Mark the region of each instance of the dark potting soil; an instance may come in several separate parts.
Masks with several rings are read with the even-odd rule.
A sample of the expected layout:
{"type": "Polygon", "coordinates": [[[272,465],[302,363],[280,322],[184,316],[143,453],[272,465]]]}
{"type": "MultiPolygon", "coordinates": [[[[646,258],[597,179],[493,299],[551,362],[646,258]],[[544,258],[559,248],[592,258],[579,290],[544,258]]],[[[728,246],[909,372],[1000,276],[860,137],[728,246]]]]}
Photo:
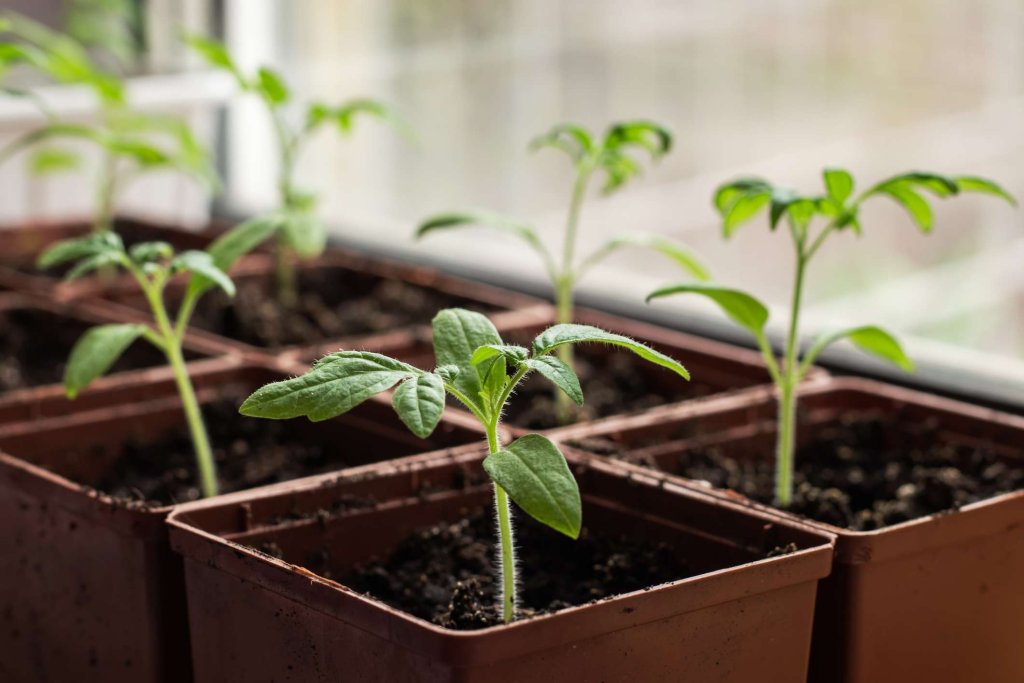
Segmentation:
{"type": "Polygon", "coordinates": [[[198,306],[192,323],[196,327],[256,346],[267,347],[312,343],[333,338],[389,331],[410,325],[429,324],[438,310],[450,307],[461,307],[483,313],[494,312],[495,307],[426,287],[337,267],[299,268],[299,299],[294,307],[282,307],[272,294],[270,278],[239,278],[236,283],[238,290],[234,300],[219,292],[205,297],[198,306]]]}
{"type": "MultiPolygon", "coordinates": [[[[244,396],[203,405],[203,411],[217,466],[221,491],[225,493],[283,481],[343,468],[348,464],[343,444],[315,441],[304,441],[297,435],[303,427],[292,422],[247,418],[237,413],[244,396]]],[[[121,455],[94,487],[119,500],[156,506],[195,500],[200,497],[196,476],[195,456],[187,428],[183,424],[150,444],[127,443],[121,455]]]]}
{"type": "MultiPolygon", "coordinates": [[[[306,559],[305,566],[329,579],[332,575],[345,585],[406,612],[448,628],[470,630],[502,623],[496,607],[499,583],[496,570],[494,521],[489,511],[477,510],[458,522],[433,524],[404,539],[389,557],[348,571],[333,572],[329,555],[323,550],[306,559]]],[[[516,516],[516,543],[521,571],[520,615],[533,616],[688,577],[694,572],[669,544],[621,535],[599,533],[585,527],[578,540],[572,540],[520,514],[516,516]]]]}
{"type": "MultiPolygon", "coordinates": [[[[14,309],[0,312],[0,393],[8,391],[62,382],[63,374],[67,359],[74,344],[91,325],[78,320],[35,309],[14,309]]],[[[143,340],[130,346],[110,372],[116,372],[156,366],[165,362],[163,355],[143,340]]]]}
{"type": "MultiPolygon", "coordinates": [[[[938,419],[913,423],[908,417],[897,413],[853,416],[818,428],[816,438],[797,450],[794,480],[794,499],[789,511],[815,520],[858,531],[867,531],[958,508],[996,495],[1024,488],[1024,468],[1009,464],[989,448],[952,442],[942,438],[938,419]]],[[[717,448],[692,449],[679,457],[677,473],[693,479],[704,480],[717,487],[735,490],[753,499],[770,505],[773,497],[774,458],[741,460],[724,454],[717,448]]],[[[576,446],[588,448],[586,441],[576,446]]]]}
{"type": "MultiPolygon", "coordinates": [[[[594,346],[582,346],[575,349],[575,370],[580,380],[585,400],[583,406],[574,406],[572,422],[576,422],[638,412],[669,403],[702,397],[726,389],[701,382],[697,376],[689,382],[668,370],[650,365],[623,350],[609,350],[594,346]]],[[[531,429],[549,429],[563,425],[559,420],[554,385],[543,377],[533,375],[518,388],[508,405],[505,422],[516,426],[531,429]]]]}

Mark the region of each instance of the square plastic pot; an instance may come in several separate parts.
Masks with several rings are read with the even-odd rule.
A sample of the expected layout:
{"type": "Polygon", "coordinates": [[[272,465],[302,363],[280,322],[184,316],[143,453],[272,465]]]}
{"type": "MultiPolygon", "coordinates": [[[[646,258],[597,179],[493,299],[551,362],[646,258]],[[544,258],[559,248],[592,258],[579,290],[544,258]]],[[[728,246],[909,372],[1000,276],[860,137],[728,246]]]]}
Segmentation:
{"type": "Polygon", "coordinates": [[[335,565],[349,566],[383,555],[416,529],[464,516],[466,509],[490,504],[493,489],[479,477],[481,455],[477,452],[372,467],[282,493],[245,495],[182,507],[169,518],[173,548],[184,556],[196,681],[222,683],[253,680],[434,682],[579,681],[699,681],[789,683],[805,680],[814,599],[818,580],[828,573],[832,553],[831,536],[678,487],[666,486],[600,464],[587,465],[570,454],[581,487],[586,524],[674,543],[699,567],[695,576],[520,622],[473,631],[450,631],[399,611],[298,566],[252,550],[249,546],[273,541],[288,559],[325,547],[335,565]],[[295,514],[330,507],[332,500],[375,500],[375,505],[311,519],[295,514]],[[798,551],[764,560],[766,550],[792,541],[798,551]],[[292,521],[279,521],[283,511],[292,511],[292,521]]]}
{"type": "MultiPolygon", "coordinates": [[[[982,681],[994,683],[1024,682],[1024,491],[1015,491],[941,513],[865,533],[814,522],[807,522],[837,536],[833,574],[820,584],[810,680],[815,683],[901,683],[907,681],[982,681]]],[[[663,471],[663,479],[708,489],[705,485],[671,474],[688,448],[713,446],[736,458],[772,458],[774,451],[776,401],[771,394],[731,398],[696,406],[680,406],[672,416],[657,420],[638,418],[609,422],[589,430],[566,428],[551,437],[572,444],[581,438],[604,437],[618,443],[631,463],[646,463],[663,471]]],[[[879,383],[853,379],[841,379],[805,388],[800,397],[798,439],[805,442],[821,427],[858,414],[897,413],[912,424],[936,420],[942,438],[952,443],[985,444],[1017,467],[1024,467],[1024,418],[879,383]]],[[[749,501],[735,493],[719,492],[756,510],[795,520],[793,516],[749,501]]],[[[616,464],[633,472],[650,472],[645,466],[616,464]]]]}
{"type": "MultiPolygon", "coordinates": [[[[0,594],[0,681],[44,681],[179,682],[191,680],[182,561],[170,551],[164,521],[172,506],[153,507],[114,500],[91,488],[128,441],[143,445],[155,442],[164,432],[181,429],[185,421],[171,381],[147,389],[133,388],[135,398],[151,395],[149,401],[123,403],[94,411],[0,428],[0,594]]],[[[296,423],[296,441],[310,439],[335,445],[356,457],[355,464],[417,453],[425,444],[402,428],[386,399],[373,399],[343,418],[320,424],[296,423]]],[[[286,375],[280,370],[225,361],[221,367],[209,366],[193,374],[200,402],[207,403],[231,391],[249,391],[286,375]]],[[[464,443],[482,438],[477,431],[445,418],[428,447],[464,443]]],[[[291,481],[271,485],[287,489],[291,481]]]]}
{"type": "MultiPolygon", "coordinates": [[[[522,294],[449,275],[433,268],[405,263],[340,249],[330,249],[323,257],[296,263],[300,289],[303,277],[317,277],[322,275],[353,278],[358,290],[368,290],[382,283],[398,282],[430,292],[463,300],[463,306],[484,310],[497,326],[518,325],[546,314],[548,307],[538,300],[522,294]]],[[[338,336],[310,339],[304,343],[280,346],[258,345],[241,341],[204,326],[203,315],[212,312],[212,299],[204,299],[197,308],[192,327],[195,334],[222,341],[226,339],[250,359],[271,357],[302,361],[311,361],[341,348],[393,353],[414,346],[418,341],[429,337],[429,323],[436,311],[431,310],[420,323],[401,326],[377,332],[342,334],[338,336]]],[[[257,252],[245,259],[231,274],[238,288],[254,287],[261,292],[263,300],[274,301],[275,275],[274,258],[257,252]]],[[[113,294],[109,298],[128,309],[145,310],[145,302],[135,291],[127,294],[113,294]]],[[[173,303],[182,290],[174,287],[168,289],[168,299],[173,303]]],[[[225,313],[230,316],[233,304],[225,302],[225,313]]]]}
{"type": "MultiPolygon", "coordinates": [[[[68,399],[58,377],[55,383],[0,392],[0,425],[62,415],[105,406],[117,400],[115,394],[127,388],[148,386],[155,378],[170,377],[163,354],[144,341],[138,341],[125,354],[110,374],[97,380],[74,401],[68,399]]],[[[124,322],[108,305],[98,301],[79,301],[72,304],[55,302],[43,296],[10,293],[0,295],[0,338],[7,334],[34,334],[53,342],[52,335],[57,334],[64,345],[62,357],[54,363],[61,367],[78,337],[93,325],[124,322]]],[[[187,335],[183,345],[188,357],[195,358],[223,355],[231,352],[230,348],[218,342],[187,335]]]]}

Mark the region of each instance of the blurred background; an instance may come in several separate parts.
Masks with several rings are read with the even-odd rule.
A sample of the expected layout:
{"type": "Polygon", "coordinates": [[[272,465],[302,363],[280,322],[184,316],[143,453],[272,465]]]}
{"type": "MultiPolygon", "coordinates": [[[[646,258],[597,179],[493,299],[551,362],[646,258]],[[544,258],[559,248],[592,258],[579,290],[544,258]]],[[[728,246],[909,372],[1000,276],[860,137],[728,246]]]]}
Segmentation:
{"type": "MultiPolygon", "coordinates": [[[[183,30],[221,36],[244,67],[274,64],[302,96],[333,102],[366,95],[390,103],[416,131],[414,143],[371,121],[361,122],[351,138],[324,132],[299,161],[299,184],[321,193],[323,215],[343,237],[459,263],[499,276],[544,277],[532,253],[516,242],[480,233],[449,233],[414,245],[410,237],[419,219],[438,210],[482,206],[535,222],[555,245],[561,238],[572,173],[563,155],[526,150],[529,138],[566,119],[599,129],[618,119],[650,118],[675,132],[674,151],[625,191],[607,200],[596,195],[583,211],[583,247],[625,231],[658,232],[683,240],[706,259],[718,281],[758,291],[773,304],[776,325],[784,315],[793,262],[788,238],[757,220],[724,243],[710,200],[717,183],[752,173],[810,192],[819,190],[822,166],[846,166],[864,186],[896,172],[915,169],[993,177],[1018,196],[1024,196],[1024,3],[1016,0],[375,0],[78,1],[25,0],[0,4],[64,26],[85,15],[99,49],[116,49],[137,79],[132,90],[146,107],[172,109],[190,118],[217,153],[226,184],[214,210],[243,216],[273,205],[275,164],[268,120],[256,102],[234,98],[231,80],[201,71],[176,42],[183,30]]],[[[863,213],[864,235],[841,234],[829,241],[809,273],[807,328],[876,321],[905,334],[910,352],[932,373],[969,368],[981,384],[1024,398],[1024,214],[984,197],[936,203],[936,230],[923,237],[899,208],[880,198],[863,213]]],[[[651,288],[681,278],[671,264],[646,254],[623,252],[589,275],[583,290],[638,306],[651,288]]],[[[4,220],[15,220],[29,210],[51,216],[87,211],[90,198],[77,196],[72,178],[32,180],[6,169],[4,220]]],[[[136,187],[123,209],[198,225],[205,220],[208,199],[188,183],[175,182],[168,202],[152,187],[136,187]]],[[[32,115],[25,103],[9,102],[0,111],[0,134],[9,135],[32,115]]],[[[698,301],[678,300],[675,314],[697,321],[717,315],[698,301]]],[[[66,106],[87,112],[89,103],[68,93],[66,106]]]]}

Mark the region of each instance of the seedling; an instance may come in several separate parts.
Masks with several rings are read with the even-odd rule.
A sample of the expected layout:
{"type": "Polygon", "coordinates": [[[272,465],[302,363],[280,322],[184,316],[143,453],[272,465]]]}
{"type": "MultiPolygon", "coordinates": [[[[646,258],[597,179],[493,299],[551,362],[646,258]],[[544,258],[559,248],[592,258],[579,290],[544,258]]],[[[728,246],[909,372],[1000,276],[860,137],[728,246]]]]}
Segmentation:
{"type": "Polygon", "coordinates": [[[123,268],[136,279],[150,307],[153,318],[153,324],[107,324],[90,328],[73,347],[64,374],[64,384],[67,395],[72,399],[95,379],[105,374],[131,344],[141,338],[152,344],[164,354],[172,370],[182,402],[196,456],[201,491],[204,496],[216,495],[218,487],[214,460],[198,402],[185,365],[182,343],[196,303],[204,293],[216,286],[233,297],[235,288],[226,271],[234,261],[266,237],[265,227],[256,221],[243,224],[218,239],[205,251],[186,251],[175,255],[172,245],[162,242],[139,243],[127,250],[117,233],[106,232],[56,243],[39,257],[39,266],[45,268],[67,263],[75,263],[66,278],[73,279],[102,268],[123,268]],[[184,297],[173,320],[169,314],[164,299],[164,292],[169,280],[182,273],[190,274],[184,297]]]}
{"type": "MultiPolygon", "coordinates": [[[[570,123],[556,125],[530,142],[530,149],[555,148],[568,155],[574,166],[575,175],[564,232],[561,252],[557,258],[541,239],[536,229],[527,222],[481,210],[458,211],[439,214],[425,220],[416,231],[417,239],[438,230],[474,226],[484,226],[510,234],[524,241],[540,256],[554,292],[558,323],[567,324],[573,322],[576,285],[591,268],[621,248],[631,246],[651,249],[671,259],[696,278],[706,281],[708,273],[691,252],[681,245],[660,235],[637,233],[625,234],[611,239],[579,261],[576,257],[578,230],[583,204],[594,175],[602,171],[605,178],[601,193],[611,195],[641,173],[641,163],[629,153],[638,150],[647,153],[655,162],[669,152],[672,145],[672,136],[663,126],[647,121],[631,121],[613,124],[601,138],[579,125],[570,123]]],[[[571,414],[571,406],[563,394],[559,394],[559,407],[562,420],[567,421],[571,414]]],[[[559,350],[560,359],[573,366],[572,348],[567,346],[559,350]]]]}
{"type": "MultiPolygon", "coordinates": [[[[40,103],[48,118],[45,125],[16,139],[0,151],[0,163],[26,148],[39,148],[30,166],[36,173],[78,167],[75,152],[45,144],[56,140],[78,140],[97,145],[102,150],[102,161],[96,177],[94,232],[111,231],[118,197],[130,181],[145,173],[170,170],[190,175],[211,191],[217,188],[218,181],[207,154],[184,122],[175,118],[132,111],[127,105],[123,83],[116,77],[101,70],[91,61],[85,48],[70,37],[56,33],[28,19],[13,14],[0,18],[0,30],[14,38],[15,42],[0,42],[0,65],[5,70],[20,64],[30,65],[58,82],[84,85],[91,89],[101,105],[98,123],[92,124],[64,122],[40,103]]],[[[7,94],[26,95],[30,93],[7,88],[7,94]]]]}
{"type": "Polygon", "coordinates": [[[248,75],[242,71],[223,44],[203,37],[187,36],[185,42],[210,65],[230,73],[243,91],[255,94],[264,105],[273,124],[280,163],[278,174],[278,207],[270,214],[279,228],[276,248],[278,299],[284,305],[294,305],[297,293],[292,255],[312,259],[324,251],[328,235],[326,226],[316,215],[317,196],[296,186],[294,178],[298,157],[313,135],[327,124],[333,124],[342,135],[351,134],[357,116],[371,116],[396,125],[401,132],[409,133],[406,127],[384,104],[368,99],[354,99],[336,106],[320,102],[306,104],[302,121],[292,122],[286,114],[293,101],[290,89],[277,71],[265,66],[248,75]]]}
{"type": "Polygon", "coordinates": [[[843,169],[826,169],[823,174],[825,194],[805,196],[760,179],[742,179],[720,186],[713,201],[724,222],[724,236],[728,238],[763,209],[768,208],[770,230],[775,231],[784,218],[795,252],[795,277],[783,358],[777,361],[765,331],[770,312],[765,304],[750,294],[734,289],[701,283],[673,285],[659,289],[649,295],[648,300],[682,293],[699,294],[715,302],[730,319],[753,333],[778,391],[775,504],[787,508],[792,501],[795,442],[794,438],[798,386],[823,350],[841,340],[848,340],[861,350],[879,357],[909,372],[914,366],[894,336],[880,327],[869,325],[824,332],[801,354],[799,322],[807,267],[829,236],[845,231],[861,234],[860,208],[869,198],[888,197],[904,208],[921,231],[927,235],[933,229],[933,211],[922,190],[940,198],[947,198],[965,192],[977,192],[997,196],[1015,205],[1015,200],[1001,187],[989,180],[965,176],[949,177],[930,173],[912,172],[888,178],[856,196],[852,175],[843,169]]]}
{"type": "Polygon", "coordinates": [[[505,623],[515,618],[517,573],[509,497],[530,517],[572,538],[578,538],[582,520],[581,500],[577,484],[562,453],[553,442],[539,434],[525,435],[503,448],[498,429],[503,410],[517,385],[532,371],[540,373],[577,404],[583,404],[582,390],[573,369],[551,353],[570,345],[592,342],[614,345],[631,351],[643,359],[671,370],[688,380],[689,374],[678,362],[629,338],[584,325],[556,324],[535,337],[530,348],[504,344],[491,322],[482,315],[460,309],[446,309],[433,319],[433,339],[437,368],[431,373],[379,354],[359,351],[341,351],[324,357],[304,376],[264,386],[247,399],[240,408],[243,415],[276,419],[304,416],[313,421],[323,421],[347,412],[374,395],[398,386],[393,395],[393,406],[400,419],[415,435],[426,439],[439,423],[448,392],[464,405],[485,428],[488,454],[482,465],[494,484],[501,576],[501,611],[505,623]]]}

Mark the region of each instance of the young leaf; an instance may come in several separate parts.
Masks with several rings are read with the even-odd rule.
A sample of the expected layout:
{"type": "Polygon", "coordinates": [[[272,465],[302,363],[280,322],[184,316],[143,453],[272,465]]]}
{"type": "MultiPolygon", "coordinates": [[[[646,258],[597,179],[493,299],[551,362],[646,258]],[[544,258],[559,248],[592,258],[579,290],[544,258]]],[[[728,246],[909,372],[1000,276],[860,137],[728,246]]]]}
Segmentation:
{"type": "Polygon", "coordinates": [[[426,438],[433,432],[441,418],[445,403],[445,390],[443,381],[436,374],[424,373],[409,378],[398,387],[393,396],[393,406],[400,419],[417,437],[426,438]]]}
{"type": "Polygon", "coordinates": [[[512,500],[525,512],[538,521],[572,538],[578,538],[582,522],[582,505],[577,483],[564,457],[555,444],[545,437],[538,434],[531,434],[522,437],[497,453],[488,455],[483,463],[483,467],[494,482],[508,493],[512,500]]]}
{"type": "Polygon", "coordinates": [[[729,318],[759,337],[763,334],[769,315],[767,307],[754,297],[742,291],[723,287],[698,283],[674,285],[658,289],[647,296],[647,301],[672,295],[689,293],[701,295],[710,299],[716,303],[729,318]]]}
{"type": "Polygon", "coordinates": [[[614,124],[606,135],[604,144],[606,149],[615,149],[628,145],[638,146],[648,151],[653,159],[657,159],[665,155],[672,149],[672,134],[668,129],[656,123],[648,121],[632,121],[614,124]]]}
{"type": "Polygon", "coordinates": [[[289,91],[282,78],[273,70],[268,67],[262,67],[258,70],[257,77],[257,89],[267,101],[270,104],[275,107],[285,103],[289,98],[289,91]]]}
{"type": "Polygon", "coordinates": [[[850,173],[842,169],[828,168],[823,171],[824,182],[829,196],[841,205],[845,203],[852,193],[854,188],[854,182],[850,173]]]}
{"type": "Polygon", "coordinates": [[[533,228],[516,220],[493,213],[481,210],[469,210],[465,211],[438,214],[427,219],[418,226],[414,237],[418,240],[429,233],[444,229],[457,228],[475,226],[487,227],[513,235],[525,241],[544,261],[547,272],[552,275],[555,271],[554,262],[547,249],[533,228]]]}
{"type": "Polygon", "coordinates": [[[835,342],[846,339],[862,350],[894,364],[907,372],[913,372],[914,364],[906,354],[897,339],[887,331],[877,326],[862,326],[829,333],[823,334],[812,346],[806,355],[804,365],[809,367],[824,349],[835,342]]]}
{"type": "Polygon", "coordinates": [[[65,369],[63,381],[68,397],[73,399],[95,379],[105,374],[130,345],[147,331],[147,326],[139,324],[109,324],[92,327],[78,340],[72,350],[65,369]]]}
{"type": "Polygon", "coordinates": [[[230,296],[235,296],[235,287],[229,276],[215,264],[213,259],[209,253],[202,251],[190,250],[181,253],[171,262],[171,268],[173,272],[189,271],[198,274],[212,282],[230,296]]]}
{"type": "Polygon", "coordinates": [[[174,251],[173,246],[166,242],[158,241],[153,241],[134,244],[129,250],[129,255],[132,261],[139,264],[166,259],[171,257],[174,251]]]}
{"type": "Polygon", "coordinates": [[[399,382],[423,374],[413,367],[379,354],[356,351],[342,351],[323,358],[305,375],[267,385],[253,393],[240,407],[240,413],[247,416],[275,419],[284,419],[305,416],[312,421],[321,421],[335,417],[349,411],[373,396],[389,389],[399,382]]]}
{"type": "Polygon", "coordinates": [[[577,271],[577,277],[581,276],[587,270],[610,254],[619,249],[631,246],[649,249],[662,254],[677,263],[681,268],[700,280],[706,280],[710,278],[710,274],[693,253],[678,243],[658,235],[635,233],[614,238],[610,240],[584,260],[577,271]]]}
{"type": "Polygon", "coordinates": [[[892,184],[882,187],[879,191],[888,195],[903,207],[915,222],[922,232],[929,233],[933,228],[933,213],[927,201],[923,199],[920,195],[905,184],[892,184]]]}
{"type": "Polygon", "coordinates": [[[48,175],[79,168],[81,160],[74,151],[53,147],[45,147],[33,152],[30,164],[32,173],[37,176],[48,175]]]}
{"type": "Polygon", "coordinates": [[[436,315],[432,323],[435,358],[439,366],[451,365],[458,367],[459,371],[451,384],[473,401],[477,399],[483,387],[481,375],[471,361],[474,353],[480,347],[490,345],[502,346],[502,340],[491,322],[483,315],[461,309],[444,309],[436,315]]]}
{"type": "MultiPolygon", "coordinates": [[[[229,230],[212,242],[206,249],[216,267],[226,273],[240,257],[251,251],[275,233],[283,223],[283,217],[277,212],[249,219],[229,230]]],[[[215,285],[214,281],[198,273],[193,273],[188,286],[190,294],[197,295],[215,285]]]]}
{"type": "Polygon", "coordinates": [[[515,345],[500,345],[488,344],[475,350],[471,358],[471,363],[477,365],[490,358],[500,355],[506,358],[506,360],[514,365],[518,365],[525,361],[528,357],[529,353],[528,349],[515,345]]]}
{"type": "Polygon", "coordinates": [[[673,371],[688,380],[690,375],[683,366],[673,359],[632,339],[591,326],[575,324],[557,324],[542,332],[533,342],[533,354],[535,358],[547,354],[563,345],[585,343],[602,343],[626,348],[645,360],[673,371]]]}
{"type": "Polygon", "coordinates": [[[282,227],[282,236],[301,258],[312,258],[324,252],[328,238],[328,232],[324,223],[318,219],[311,210],[294,210],[286,212],[282,227]]]}
{"type": "Polygon", "coordinates": [[[227,71],[232,74],[243,89],[248,89],[249,85],[223,44],[211,39],[196,35],[188,35],[183,38],[184,43],[190,47],[210,65],[227,71]]]}
{"type": "Polygon", "coordinates": [[[556,356],[547,355],[530,359],[526,361],[528,367],[538,372],[554,384],[578,405],[583,405],[584,398],[578,377],[570,366],[556,356]]]}
{"type": "Polygon", "coordinates": [[[574,162],[578,162],[595,151],[595,144],[590,133],[580,125],[572,123],[562,123],[554,126],[544,133],[533,138],[529,144],[529,150],[534,151],[547,147],[561,150],[569,156],[574,162]]]}
{"type": "Polygon", "coordinates": [[[120,254],[113,252],[103,252],[82,259],[71,268],[65,276],[65,280],[70,281],[75,280],[89,273],[99,269],[120,264],[121,262],[120,254]]]}
{"type": "Polygon", "coordinates": [[[723,226],[724,234],[728,239],[738,228],[751,219],[771,200],[772,196],[768,191],[744,194],[731,203],[723,213],[724,222],[723,226]]]}
{"type": "Polygon", "coordinates": [[[92,234],[85,237],[60,241],[43,251],[37,259],[37,266],[42,269],[50,268],[67,262],[74,261],[104,253],[123,253],[124,248],[121,239],[115,232],[104,232],[97,234],[92,234]]]}
{"type": "Polygon", "coordinates": [[[953,179],[961,192],[973,192],[987,194],[1002,198],[1014,206],[1018,205],[1015,198],[999,185],[992,181],[983,178],[968,176],[960,176],[953,179]]]}

